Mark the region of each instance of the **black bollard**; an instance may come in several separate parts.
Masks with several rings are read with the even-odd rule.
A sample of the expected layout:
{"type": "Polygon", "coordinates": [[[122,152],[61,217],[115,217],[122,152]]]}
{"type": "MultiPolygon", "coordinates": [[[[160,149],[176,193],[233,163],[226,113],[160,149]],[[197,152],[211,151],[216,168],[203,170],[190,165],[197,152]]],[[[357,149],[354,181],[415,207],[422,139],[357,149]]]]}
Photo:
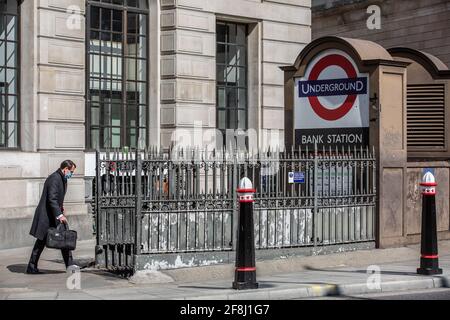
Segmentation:
{"type": "Polygon", "coordinates": [[[422,206],[422,218],[421,241],[421,251],[420,268],[417,269],[417,273],[423,275],[429,275],[442,274],[442,269],[439,268],[437,235],[436,212],[435,197],[437,184],[433,175],[431,172],[427,172],[424,176],[421,185],[423,189],[422,206]]]}
{"type": "Polygon", "coordinates": [[[238,191],[240,210],[239,208],[238,233],[237,238],[235,280],[233,283],[233,289],[239,290],[252,289],[258,289],[258,284],[256,281],[255,251],[254,236],[253,211],[253,204],[254,200],[253,196],[256,191],[253,187],[251,181],[247,178],[243,178],[240,182],[238,191]]]}

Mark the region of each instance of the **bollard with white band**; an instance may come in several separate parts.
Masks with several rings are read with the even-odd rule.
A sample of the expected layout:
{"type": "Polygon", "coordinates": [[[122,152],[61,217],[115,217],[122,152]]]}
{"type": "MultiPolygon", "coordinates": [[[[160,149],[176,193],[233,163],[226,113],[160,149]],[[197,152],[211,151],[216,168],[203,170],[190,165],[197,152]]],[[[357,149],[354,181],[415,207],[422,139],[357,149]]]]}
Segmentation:
{"type": "Polygon", "coordinates": [[[421,242],[421,249],[420,268],[417,269],[417,274],[428,275],[442,274],[442,269],[439,268],[437,234],[436,211],[435,197],[437,184],[434,175],[430,172],[426,172],[421,183],[422,191],[422,219],[421,242]]]}
{"type": "Polygon", "coordinates": [[[252,183],[249,178],[244,177],[240,182],[238,190],[239,209],[238,233],[237,238],[235,280],[233,283],[233,289],[239,290],[252,289],[258,289],[258,284],[256,281],[255,251],[254,234],[253,211],[254,194],[256,191],[253,187],[252,183]]]}

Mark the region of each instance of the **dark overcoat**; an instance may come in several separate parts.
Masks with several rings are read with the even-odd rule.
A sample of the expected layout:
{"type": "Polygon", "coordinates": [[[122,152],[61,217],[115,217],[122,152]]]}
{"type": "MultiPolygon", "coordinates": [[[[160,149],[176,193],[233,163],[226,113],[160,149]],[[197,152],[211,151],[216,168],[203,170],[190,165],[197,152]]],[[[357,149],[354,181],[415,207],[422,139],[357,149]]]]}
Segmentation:
{"type": "Polygon", "coordinates": [[[45,181],[42,194],[37,208],[36,209],[30,232],[31,235],[40,240],[44,240],[50,227],[54,227],[58,224],[57,217],[62,214],[64,198],[66,193],[67,183],[62,171],[58,169],[58,170],[49,176],[45,181]]]}

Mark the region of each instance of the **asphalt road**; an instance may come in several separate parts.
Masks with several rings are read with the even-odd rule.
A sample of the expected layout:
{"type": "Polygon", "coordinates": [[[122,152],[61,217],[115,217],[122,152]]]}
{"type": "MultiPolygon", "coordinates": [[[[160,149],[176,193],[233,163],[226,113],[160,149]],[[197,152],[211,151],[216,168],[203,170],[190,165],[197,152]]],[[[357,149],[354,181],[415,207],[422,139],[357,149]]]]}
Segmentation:
{"type": "Polygon", "coordinates": [[[444,288],[440,289],[432,289],[417,291],[407,291],[391,293],[384,293],[370,294],[351,296],[328,297],[324,297],[309,299],[307,300],[450,300],[450,288],[444,288]]]}

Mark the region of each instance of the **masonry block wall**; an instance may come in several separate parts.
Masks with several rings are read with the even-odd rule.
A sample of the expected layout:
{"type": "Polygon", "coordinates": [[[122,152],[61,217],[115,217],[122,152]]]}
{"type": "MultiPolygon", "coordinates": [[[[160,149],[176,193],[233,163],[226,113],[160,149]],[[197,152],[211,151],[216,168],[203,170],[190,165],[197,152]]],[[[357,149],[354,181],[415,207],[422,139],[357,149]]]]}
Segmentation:
{"type": "Polygon", "coordinates": [[[257,130],[259,138],[256,142],[260,147],[269,144],[282,144],[284,140],[284,78],[280,66],[291,65],[302,48],[310,41],[311,31],[310,0],[230,0],[226,1],[214,0],[207,1],[199,0],[161,0],[161,144],[165,147],[170,146],[173,130],[182,128],[188,132],[195,127],[216,128],[216,24],[217,20],[245,23],[249,25],[248,46],[248,77],[249,127],[257,130]]]}
{"type": "Polygon", "coordinates": [[[34,0],[24,1],[21,7],[21,145],[20,151],[2,151],[0,166],[0,206],[0,248],[18,247],[31,244],[34,239],[28,234],[35,208],[39,200],[46,177],[57,169],[63,160],[71,159],[78,165],[75,177],[70,181],[65,201],[65,205],[71,228],[78,229],[80,240],[92,237],[92,225],[85,202],[84,169],[84,153],[85,143],[84,114],[85,106],[84,89],[85,85],[84,32],[84,0],[34,0]],[[69,7],[75,9],[68,12],[69,7]]]}
{"type": "Polygon", "coordinates": [[[313,39],[328,35],[340,36],[365,39],[376,42],[387,48],[391,47],[404,46],[419,50],[423,50],[436,56],[450,66],[450,35],[448,31],[450,27],[450,21],[448,17],[450,13],[450,2],[446,0],[414,1],[402,0],[357,0],[353,1],[333,0],[319,0],[313,2],[313,22],[312,29],[313,39]],[[379,5],[381,9],[381,30],[368,30],[366,23],[369,16],[365,10],[372,4],[379,5]]]}

